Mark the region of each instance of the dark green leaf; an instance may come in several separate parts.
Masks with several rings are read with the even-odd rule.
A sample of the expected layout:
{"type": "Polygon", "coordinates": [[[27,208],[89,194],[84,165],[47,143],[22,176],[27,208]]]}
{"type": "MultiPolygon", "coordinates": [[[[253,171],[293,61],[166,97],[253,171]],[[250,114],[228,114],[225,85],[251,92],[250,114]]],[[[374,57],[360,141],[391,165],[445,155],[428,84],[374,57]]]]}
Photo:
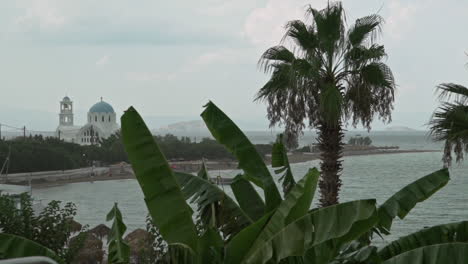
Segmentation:
{"type": "Polygon", "coordinates": [[[276,208],[282,200],[276,185],[272,177],[263,160],[247,137],[242,132],[232,121],[229,117],[224,114],[214,103],[210,102],[205,106],[205,109],[201,115],[211,133],[216,140],[223,145],[238,159],[240,168],[244,170],[249,177],[257,178],[263,184],[259,187],[263,188],[266,202],[266,210],[268,212],[276,208]]]}
{"type": "Polygon", "coordinates": [[[233,181],[230,186],[237,201],[244,212],[254,221],[259,220],[263,215],[265,211],[265,206],[263,200],[254,188],[254,186],[248,181],[244,179],[243,175],[238,175],[233,181]]]}
{"type": "Polygon", "coordinates": [[[468,263],[468,243],[449,243],[443,244],[433,245],[416,249],[411,251],[406,252],[385,261],[381,264],[464,264],[468,263]]]}
{"type": "Polygon", "coordinates": [[[393,220],[397,215],[401,220],[409,213],[411,209],[415,207],[417,203],[424,201],[447,184],[450,179],[448,169],[442,169],[419,179],[405,187],[396,193],[380,206],[378,210],[379,218],[379,222],[378,226],[382,232],[390,231],[393,220]]]}
{"type": "Polygon", "coordinates": [[[291,38],[295,43],[303,49],[312,52],[318,47],[318,40],[316,35],[312,27],[307,25],[303,22],[299,20],[292,20],[294,21],[289,21],[285,27],[287,31],[283,38],[283,40],[287,38],[291,38]]]}
{"type": "Polygon", "coordinates": [[[192,210],[187,204],[176,179],[163,154],[162,154],[151,133],[140,116],[132,106],[125,113],[121,118],[123,142],[137,179],[145,197],[145,202],[155,224],[159,229],[164,239],[169,243],[177,243],[185,245],[195,252],[197,248],[197,240],[198,238],[195,226],[192,220],[192,210]]]}
{"type": "Polygon", "coordinates": [[[318,181],[320,176],[320,172],[315,168],[311,168],[313,169],[309,169],[305,176],[302,178],[307,179],[305,185],[305,190],[303,194],[291,210],[288,215],[285,221],[286,225],[302,217],[309,211],[316,189],[318,181]]]}
{"type": "Polygon", "coordinates": [[[332,248],[357,238],[364,233],[368,231],[374,226],[378,219],[375,204],[375,200],[359,200],[335,205],[314,210],[308,214],[283,228],[276,236],[273,241],[276,261],[289,256],[303,256],[309,250],[314,250],[314,246],[320,245],[323,243],[328,243],[332,244],[332,248]]]}
{"type": "Polygon", "coordinates": [[[108,256],[108,260],[109,264],[125,264],[129,263],[130,252],[130,248],[128,244],[124,241],[123,236],[126,230],[126,226],[123,221],[122,215],[118,207],[116,202],[112,209],[107,215],[106,221],[110,221],[114,220],[112,225],[108,239],[109,249],[108,256]]]}
{"type": "Polygon", "coordinates": [[[265,226],[268,222],[273,213],[273,210],[272,212],[265,214],[261,219],[249,226],[244,229],[233,238],[227,245],[225,251],[226,252],[225,259],[225,264],[234,264],[241,263],[244,256],[254,242],[265,226]]]}
{"type": "Polygon", "coordinates": [[[315,170],[317,172],[308,174],[300,181],[295,185],[273,214],[261,232],[257,236],[248,249],[248,251],[236,251],[242,255],[242,263],[265,263],[272,258],[274,254],[273,247],[273,240],[282,230],[287,223],[286,220],[293,221],[307,214],[311,204],[315,188],[312,188],[317,184],[319,172],[315,170]]]}
{"type": "Polygon", "coordinates": [[[380,31],[380,27],[384,19],[378,15],[374,14],[372,15],[357,19],[355,23],[349,30],[348,34],[348,38],[352,46],[361,45],[365,41],[368,36],[370,36],[372,41],[375,38],[376,34],[380,31]]]}
{"type": "Polygon", "coordinates": [[[47,248],[35,242],[19,236],[2,233],[0,233],[0,259],[7,259],[24,257],[37,256],[42,256],[51,258],[56,260],[60,260],[54,252],[47,248]]]}
{"type": "Polygon", "coordinates": [[[419,248],[432,245],[454,242],[468,242],[468,222],[466,221],[461,222],[439,225],[424,229],[406,236],[400,238],[383,247],[378,253],[383,260],[386,260],[406,252],[419,248]]]}
{"type": "Polygon", "coordinates": [[[311,7],[308,8],[308,13],[312,15],[314,20],[317,32],[317,36],[320,42],[321,49],[329,55],[333,54],[334,50],[338,46],[344,35],[344,29],[343,10],[341,2],[328,2],[327,7],[319,11],[311,7]]]}
{"type": "Polygon", "coordinates": [[[201,252],[198,257],[199,258],[198,263],[204,264],[205,263],[222,263],[222,253],[224,245],[224,241],[216,230],[209,227],[200,238],[199,248],[198,252],[201,252]]]}
{"type": "Polygon", "coordinates": [[[292,173],[287,154],[287,150],[283,143],[283,134],[279,134],[276,141],[273,145],[272,150],[271,162],[272,166],[275,170],[276,175],[281,173],[280,181],[282,181],[283,191],[285,197],[287,194],[295,184],[295,181],[292,173]]]}
{"type": "MultiPolygon", "coordinates": [[[[202,177],[198,177],[193,175],[179,172],[175,172],[175,175],[182,189],[182,192],[187,200],[191,199],[191,202],[195,202],[198,206],[199,215],[204,213],[203,209],[210,209],[208,213],[207,217],[211,217],[211,205],[215,205],[216,215],[215,225],[223,231],[224,236],[228,237],[238,233],[243,228],[247,226],[253,222],[235,202],[218,187],[202,177]]],[[[207,171],[199,173],[199,176],[207,173],[205,172],[207,171]]]]}

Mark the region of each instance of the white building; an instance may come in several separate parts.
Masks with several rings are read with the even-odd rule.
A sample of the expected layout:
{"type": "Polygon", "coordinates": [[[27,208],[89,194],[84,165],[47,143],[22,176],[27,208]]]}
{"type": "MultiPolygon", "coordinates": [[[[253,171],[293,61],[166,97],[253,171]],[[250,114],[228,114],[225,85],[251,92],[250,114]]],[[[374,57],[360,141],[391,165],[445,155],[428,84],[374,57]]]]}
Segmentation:
{"type": "Polygon", "coordinates": [[[73,103],[68,96],[65,96],[60,103],[59,125],[56,131],[57,136],[65,141],[77,143],[81,145],[87,145],[96,144],[100,141],[98,140],[107,138],[118,130],[119,128],[116,121],[116,114],[112,106],[101,99],[101,101],[93,105],[89,110],[87,116],[87,123],[83,126],[78,126],[74,125],[73,103]]]}

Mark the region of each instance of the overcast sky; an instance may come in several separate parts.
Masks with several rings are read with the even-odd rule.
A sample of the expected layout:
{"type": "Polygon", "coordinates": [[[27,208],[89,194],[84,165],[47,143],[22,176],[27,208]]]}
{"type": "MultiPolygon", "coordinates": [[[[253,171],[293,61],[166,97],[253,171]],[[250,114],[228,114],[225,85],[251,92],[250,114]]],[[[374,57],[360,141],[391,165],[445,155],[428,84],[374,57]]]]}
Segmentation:
{"type": "MultiPolygon", "coordinates": [[[[262,52],[269,47],[278,44],[284,32],[284,24],[291,19],[302,19],[307,3],[319,9],[325,6],[326,0],[207,0],[185,1],[139,0],[0,0],[0,117],[10,122],[31,123],[26,114],[16,119],[7,118],[25,113],[47,113],[57,114],[59,101],[65,94],[71,97],[78,112],[83,114],[102,96],[120,113],[132,104],[145,116],[169,116],[182,119],[196,118],[208,100],[212,100],[234,119],[252,124],[257,129],[267,127],[265,105],[252,102],[254,95],[268,77],[257,69],[257,61],[262,52]]],[[[422,129],[437,105],[434,94],[434,87],[441,82],[458,82],[466,85],[468,40],[467,28],[468,0],[344,0],[349,25],[358,17],[377,12],[386,20],[380,42],[384,44],[389,55],[387,62],[393,69],[398,86],[393,125],[401,125],[422,129]]],[[[378,129],[385,126],[377,122],[373,126],[378,129]]]]}

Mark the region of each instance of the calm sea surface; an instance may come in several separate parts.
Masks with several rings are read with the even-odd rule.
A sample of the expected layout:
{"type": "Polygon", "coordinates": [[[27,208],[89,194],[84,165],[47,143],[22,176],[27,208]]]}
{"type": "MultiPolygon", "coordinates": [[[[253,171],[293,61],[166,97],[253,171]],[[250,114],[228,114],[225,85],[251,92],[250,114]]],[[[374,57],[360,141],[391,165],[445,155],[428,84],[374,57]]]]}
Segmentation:
{"type": "MultiPolygon", "coordinates": [[[[359,199],[376,198],[379,204],[401,188],[419,178],[441,168],[441,152],[411,153],[344,157],[343,186],[339,201],[349,201],[359,199]]],[[[83,224],[88,224],[92,227],[105,221],[106,214],[117,201],[129,230],[145,227],[145,219],[147,212],[141,191],[136,180],[116,180],[112,181],[76,183],[55,187],[33,190],[33,196],[44,204],[51,200],[72,201],[78,206],[77,220],[83,224]]],[[[468,160],[462,166],[455,165],[451,170],[451,180],[447,186],[411,211],[404,221],[395,221],[389,240],[428,226],[468,219],[468,160]]],[[[441,149],[441,145],[428,141],[425,132],[374,132],[369,135],[376,146],[387,146],[396,145],[403,149],[441,149]]],[[[300,179],[310,167],[318,166],[318,160],[292,165],[294,175],[296,179],[300,179]]],[[[254,132],[247,134],[254,143],[267,143],[274,140],[274,135],[270,133],[254,132]]],[[[212,176],[232,177],[239,171],[211,171],[212,176]]],[[[312,142],[314,135],[310,132],[301,139],[301,145],[312,142]]],[[[230,187],[223,187],[227,193],[231,193],[230,187]]],[[[359,133],[364,137],[368,133],[359,133]]]]}

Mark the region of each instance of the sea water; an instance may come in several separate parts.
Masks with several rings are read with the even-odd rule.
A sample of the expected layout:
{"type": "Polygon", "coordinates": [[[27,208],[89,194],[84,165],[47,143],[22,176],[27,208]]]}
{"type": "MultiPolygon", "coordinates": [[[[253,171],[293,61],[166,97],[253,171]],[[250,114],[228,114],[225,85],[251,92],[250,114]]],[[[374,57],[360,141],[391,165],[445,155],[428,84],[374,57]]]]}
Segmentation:
{"type": "MultiPolygon", "coordinates": [[[[401,188],[419,178],[442,168],[441,152],[386,154],[362,156],[352,156],[344,158],[342,178],[343,184],[340,194],[340,202],[373,198],[377,199],[377,203],[382,203],[401,188]]],[[[52,200],[70,201],[76,204],[78,210],[76,220],[91,227],[105,222],[106,214],[116,201],[123,214],[125,223],[130,231],[139,228],[145,228],[145,219],[147,211],[141,190],[136,180],[129,179],[95,182],[88,182],[67,184],[60,186],[33,190],[33,196],[44,204],[52,200]]],[[[451,179],[448,185],[427,200],[417,205],[404,220],[397,220],[392,227],[392,235],[386,238],[391,240],[429,226],[457,221],[468,220],[468,160],[460,165],[455,164],[450,171],[451,179]]],[[[403,149],[440,149],[441,145],[428,141],[426,133],[418,132],[410,132],[390,133],[386,132],[382,134],[370,134],[375,145],[398,145],[403,149]]],[[[318,167],[319,161],[316,160],[292,165],[293,174],[298,181],[310,167],[318,167]]],[[[210,171],[211,176],[233,177],[240,171],[234,170],[226,171],[210,171]]],[[[227,193],[232,195],[229,186],[222,186],[227,193]]],[[[267,142],[269,135],[263,134],[263,141],[267,142]]],[[[261,142],[254,137],[250,135],[252,142],[261,142]]],[[[316,207],[318,194],[313,201],[316,207]]]]}

